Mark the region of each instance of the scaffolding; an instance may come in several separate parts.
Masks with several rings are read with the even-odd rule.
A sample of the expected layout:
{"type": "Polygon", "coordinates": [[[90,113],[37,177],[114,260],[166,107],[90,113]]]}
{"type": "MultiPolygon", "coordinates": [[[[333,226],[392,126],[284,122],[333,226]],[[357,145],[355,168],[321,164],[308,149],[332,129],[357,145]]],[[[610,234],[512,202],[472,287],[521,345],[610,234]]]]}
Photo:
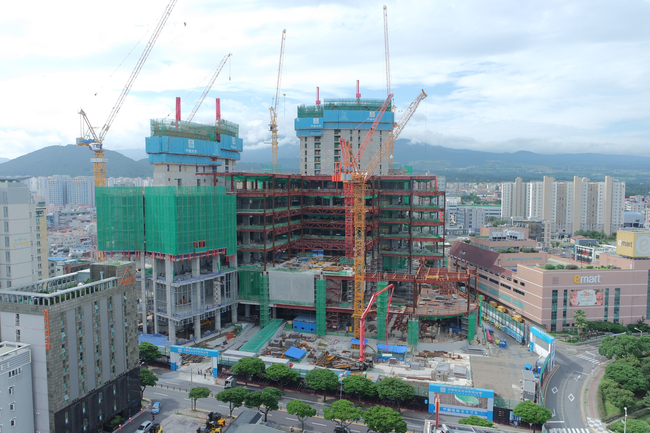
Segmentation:
{"type": "Polygon", "coordinates": [[[315,106],[311,106],[299,105],[297,109],[298,118],[312,118],[323,117],[323,107],[319,105],[319,106],[313,105],[315,106]]]}
{"type": "Polygon", "coordinates": [[[148,229],[146,235],[146,246],[149,251],[177,256],[221,249],[225,249],[226,255],[236,254],[236,197],[226,194],[224,187],[198,187],[145,187],[145,222],[148,229]]]}
{"type": "Polygon", "coordinates": [[[327,316],[326,307],[326,279],[320,279],[316,281],[316,328],[317,334],[322,336],[326,335],[326,314],[327,316]]]}
{"type": "Polygon", "coordinates": [[[242,268],[238,268],[238,275],[239,300],[256,302],[260,301],[260,281],[261,270],[246,270],[242,268]]]}
{"type": "Polygon", "coordinates": [[[151,132],[151,136],[168,137],[175,137],[216,142],[220,141],[220,134],[239,138],[239,125],[235,123],[224,120],[219,120],[214,124],[205,124],[183,121],[179,121],[172,119],[151,119],[150,124],[151,132]]]}
{"type": "Polygon", "coordinates": [[[138,187],[97,187],[96,191],[98,251],[144,251],[144,222],[143,189],[138,187]]]}
{"type": "Polygon", "coordinates": [[[269,322],[269,277],[268,273],[259,273],[260,289],[260,294],[259,298],[260,308],[260,328],[263,329],[269,322]]]}
{"type": "MultiPolygon", "coordinates": [[[[385,101],[381,99],[353,99],[325,99],[323,105],[323,110],[343,110],[366,111],[377,111],[381,109],[385,101]]],[[[386,109],[386,113],[392,111],[392,103],[390,103],[386,109]]]]}

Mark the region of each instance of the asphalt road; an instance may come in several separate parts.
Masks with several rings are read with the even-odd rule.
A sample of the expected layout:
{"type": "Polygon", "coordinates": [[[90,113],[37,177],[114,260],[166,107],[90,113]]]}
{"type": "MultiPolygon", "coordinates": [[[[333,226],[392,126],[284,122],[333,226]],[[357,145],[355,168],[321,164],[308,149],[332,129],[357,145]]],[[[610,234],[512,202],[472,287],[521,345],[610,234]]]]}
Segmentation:
{"type": "Polygon", "coordinates": [[[557,347],[556,352],[556,361],[559,366],[549,380],[545,395],[545,406],[553,412],[554,416],[548,425],[556,431],[551,433],[586,433],[591,431],[584,421],[583,412],[580,403],[580,398],[586,380],[592,372],[594,367],[600,363],[597,347],[567,348],[557,347]]]}
{"type": "MultiPolygon", "coordinates": [[[[145,390],[144,397],[152,400],[161,402],[161,413],[155,416],[155,421],[163,425],[166,418],[180,410],[188,410],[190,406],[190,400],[187,392],[170,389],[171,387],[189,389],[193,386],[189,381],[177,380],[168,381],[161,379],[157,385],[169,386],[169,389],[158,387],[149,387],[145,390]]],[[[309,431],[326,433],[333,432],[336,424],[332,421],[323,419],[322,409],[328,406],[335,399],[331,399],[326,403],[322,403],[304,400],[317,410],[317,417],[308,419],[305,424],[305,430],[309,431]]],[[[280,410],[269,412],[268,421],[276,424],[290,427],[294,426],[297,432],[300,427],[300,422],[294,417],[286,413],[286,404],[295,398],[283,397],[280,401],[280,410]]],[[[213,397],[197,400],[197,409],[218,412],[225,416],[229,415],[229,409],[228,405],[218,401],[213,397]]],[[[130,424],[123,427],[121,431],[127,433],[134,433],[138,426],[143,422],[151,419],[151,414],[149,409],[139,416],[130,424]]],[[[424,420],[405,416],[409,432],[422,432],[424,420]]],[[[359,424],[351,424],[350,428],[353,433],[361,433],[367,431],[366,426],[359,424]]],[[[215,393],[222,391],[224,387],[217,385],[207,385],[209,389],[215,393]]],[[[247,408],[243,407],[234,409],[233,413],[235,417],[247,408]]],[[[441,421],[452,422],[456,418],[448,418],[441,416],[441,421]]],[[[250,390],[260,391],[254,387],[249,387],[250,390]]]]}

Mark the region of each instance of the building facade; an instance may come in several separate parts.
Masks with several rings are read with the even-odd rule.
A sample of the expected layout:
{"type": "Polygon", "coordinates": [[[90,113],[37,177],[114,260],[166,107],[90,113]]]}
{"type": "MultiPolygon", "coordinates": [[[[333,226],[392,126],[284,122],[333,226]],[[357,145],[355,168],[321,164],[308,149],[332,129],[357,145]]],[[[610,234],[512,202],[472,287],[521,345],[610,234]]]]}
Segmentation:
{"type": "Polygon", "coordinates": [[[3,340],[29,344],[33,363],[32,369],[34,413],[34,432],[99,432],[103,423],[118,413],[127,418],[140,410],[138,333],[135,273],[135,263],[106,262],[93,265],[92,269],[14,288],[0,290],[0,336],[3,340]]]}
{"type": "Polygon", "coordinates": [[[6,432],[34,432],[34,411],[32,385],[32,363],[30,347],[28,344],[2,341],[0,346],[0,427],[6,432]]]}

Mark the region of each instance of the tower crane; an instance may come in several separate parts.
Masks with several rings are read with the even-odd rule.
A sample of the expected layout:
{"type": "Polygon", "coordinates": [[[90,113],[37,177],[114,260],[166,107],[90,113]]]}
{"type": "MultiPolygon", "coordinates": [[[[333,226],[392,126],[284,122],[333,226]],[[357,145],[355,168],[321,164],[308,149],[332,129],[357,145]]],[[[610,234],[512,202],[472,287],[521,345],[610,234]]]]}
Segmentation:
{"type": "MultiPolygon", "coordinates": [[[[366,190],[366,183],[376,170],[383,158],[391,154],[395,141],[415,112],[422,100],[426,99],[427,95],[423,90],[410,105],[396,124],[386,140],[363,171],[358,164],[352,166],[351,180],[353,192],[354,249],[354,283],[355,287],[354,294],[354,338],[360,338],[360,320],[364,312],[365,282],[365,260],[366,256],[365,243],[366,219],[366,206],[365,202],[366,190]]],[[[346,148],[350,148],[350,144],[346,142],[346,148]]]]}
{"type": "Polygon", "coordinates": [[[80,109],[79,113],[81,117],[81,136],[76,139],[76,144],[82,146],[86,146],[95,153],[91,161],[94,166],[95,187],[103,187],[106,183],[106,174],[105,165],[106,161],[103,149],[103,141],[113,122],[131,89],[131,88],[153,47],[175,5],[178,0],[170,0],[155,28],[146,46],[130,76],[125,86],[112,109],[103,127],[97,132],[90,122],[84,110],[80,109]]]}
{"type": "MultiPolygon", "coordinates": [[[[391,81],[390,64],[389,45],[388,26],[387,7],[385,4],[383,7],[384,31],[385,55],[386,81],[387,85],[387,94],[391,94],[391,81]]],[[[392,150],[389,155],[389,172],[393,167],[393,155],[392,150]]]]}
{"type": "Polygon", "coordinates": [[[226,62],[232,54],[229,53],[223,58],[221,62],[217,67],[210,81],[197,101],[192,111],[186,121],[191,122],[196,113],[202,104],[207,94],[210,90],[216,79],[223,68],[226,62]]]}
{"type": "Polygon", "coordinates": [[[270,109],[270,121],[269,128],[272,134],[272,164],[271,171],[275,172],[279,171],[277,163],[278,142],[278,138],[277,134],[278,130],[277,125],[277,113],[282,74],[286,33],[286,28],[282,32],[282,37],[278,72],[274,105],[270,109]]]}

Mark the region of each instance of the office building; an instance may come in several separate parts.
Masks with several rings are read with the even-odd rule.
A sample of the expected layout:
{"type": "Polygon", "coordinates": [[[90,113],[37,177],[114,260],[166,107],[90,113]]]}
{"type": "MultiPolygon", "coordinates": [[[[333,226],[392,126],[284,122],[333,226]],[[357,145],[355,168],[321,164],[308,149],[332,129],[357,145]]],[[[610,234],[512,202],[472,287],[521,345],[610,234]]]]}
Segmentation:
{"type": "Polygon", "coordinates": [[[28,431],[49,432],[99,432],[103,423],[118,413],[127,418],[140,410],[138,333],[135,270],[135,263],[107,262],[93,265],[91,269],[13,288],[0,290],[0,336],[3,341],[29,344],[32,360],[33,404],[34,428],[28,431]]]}

